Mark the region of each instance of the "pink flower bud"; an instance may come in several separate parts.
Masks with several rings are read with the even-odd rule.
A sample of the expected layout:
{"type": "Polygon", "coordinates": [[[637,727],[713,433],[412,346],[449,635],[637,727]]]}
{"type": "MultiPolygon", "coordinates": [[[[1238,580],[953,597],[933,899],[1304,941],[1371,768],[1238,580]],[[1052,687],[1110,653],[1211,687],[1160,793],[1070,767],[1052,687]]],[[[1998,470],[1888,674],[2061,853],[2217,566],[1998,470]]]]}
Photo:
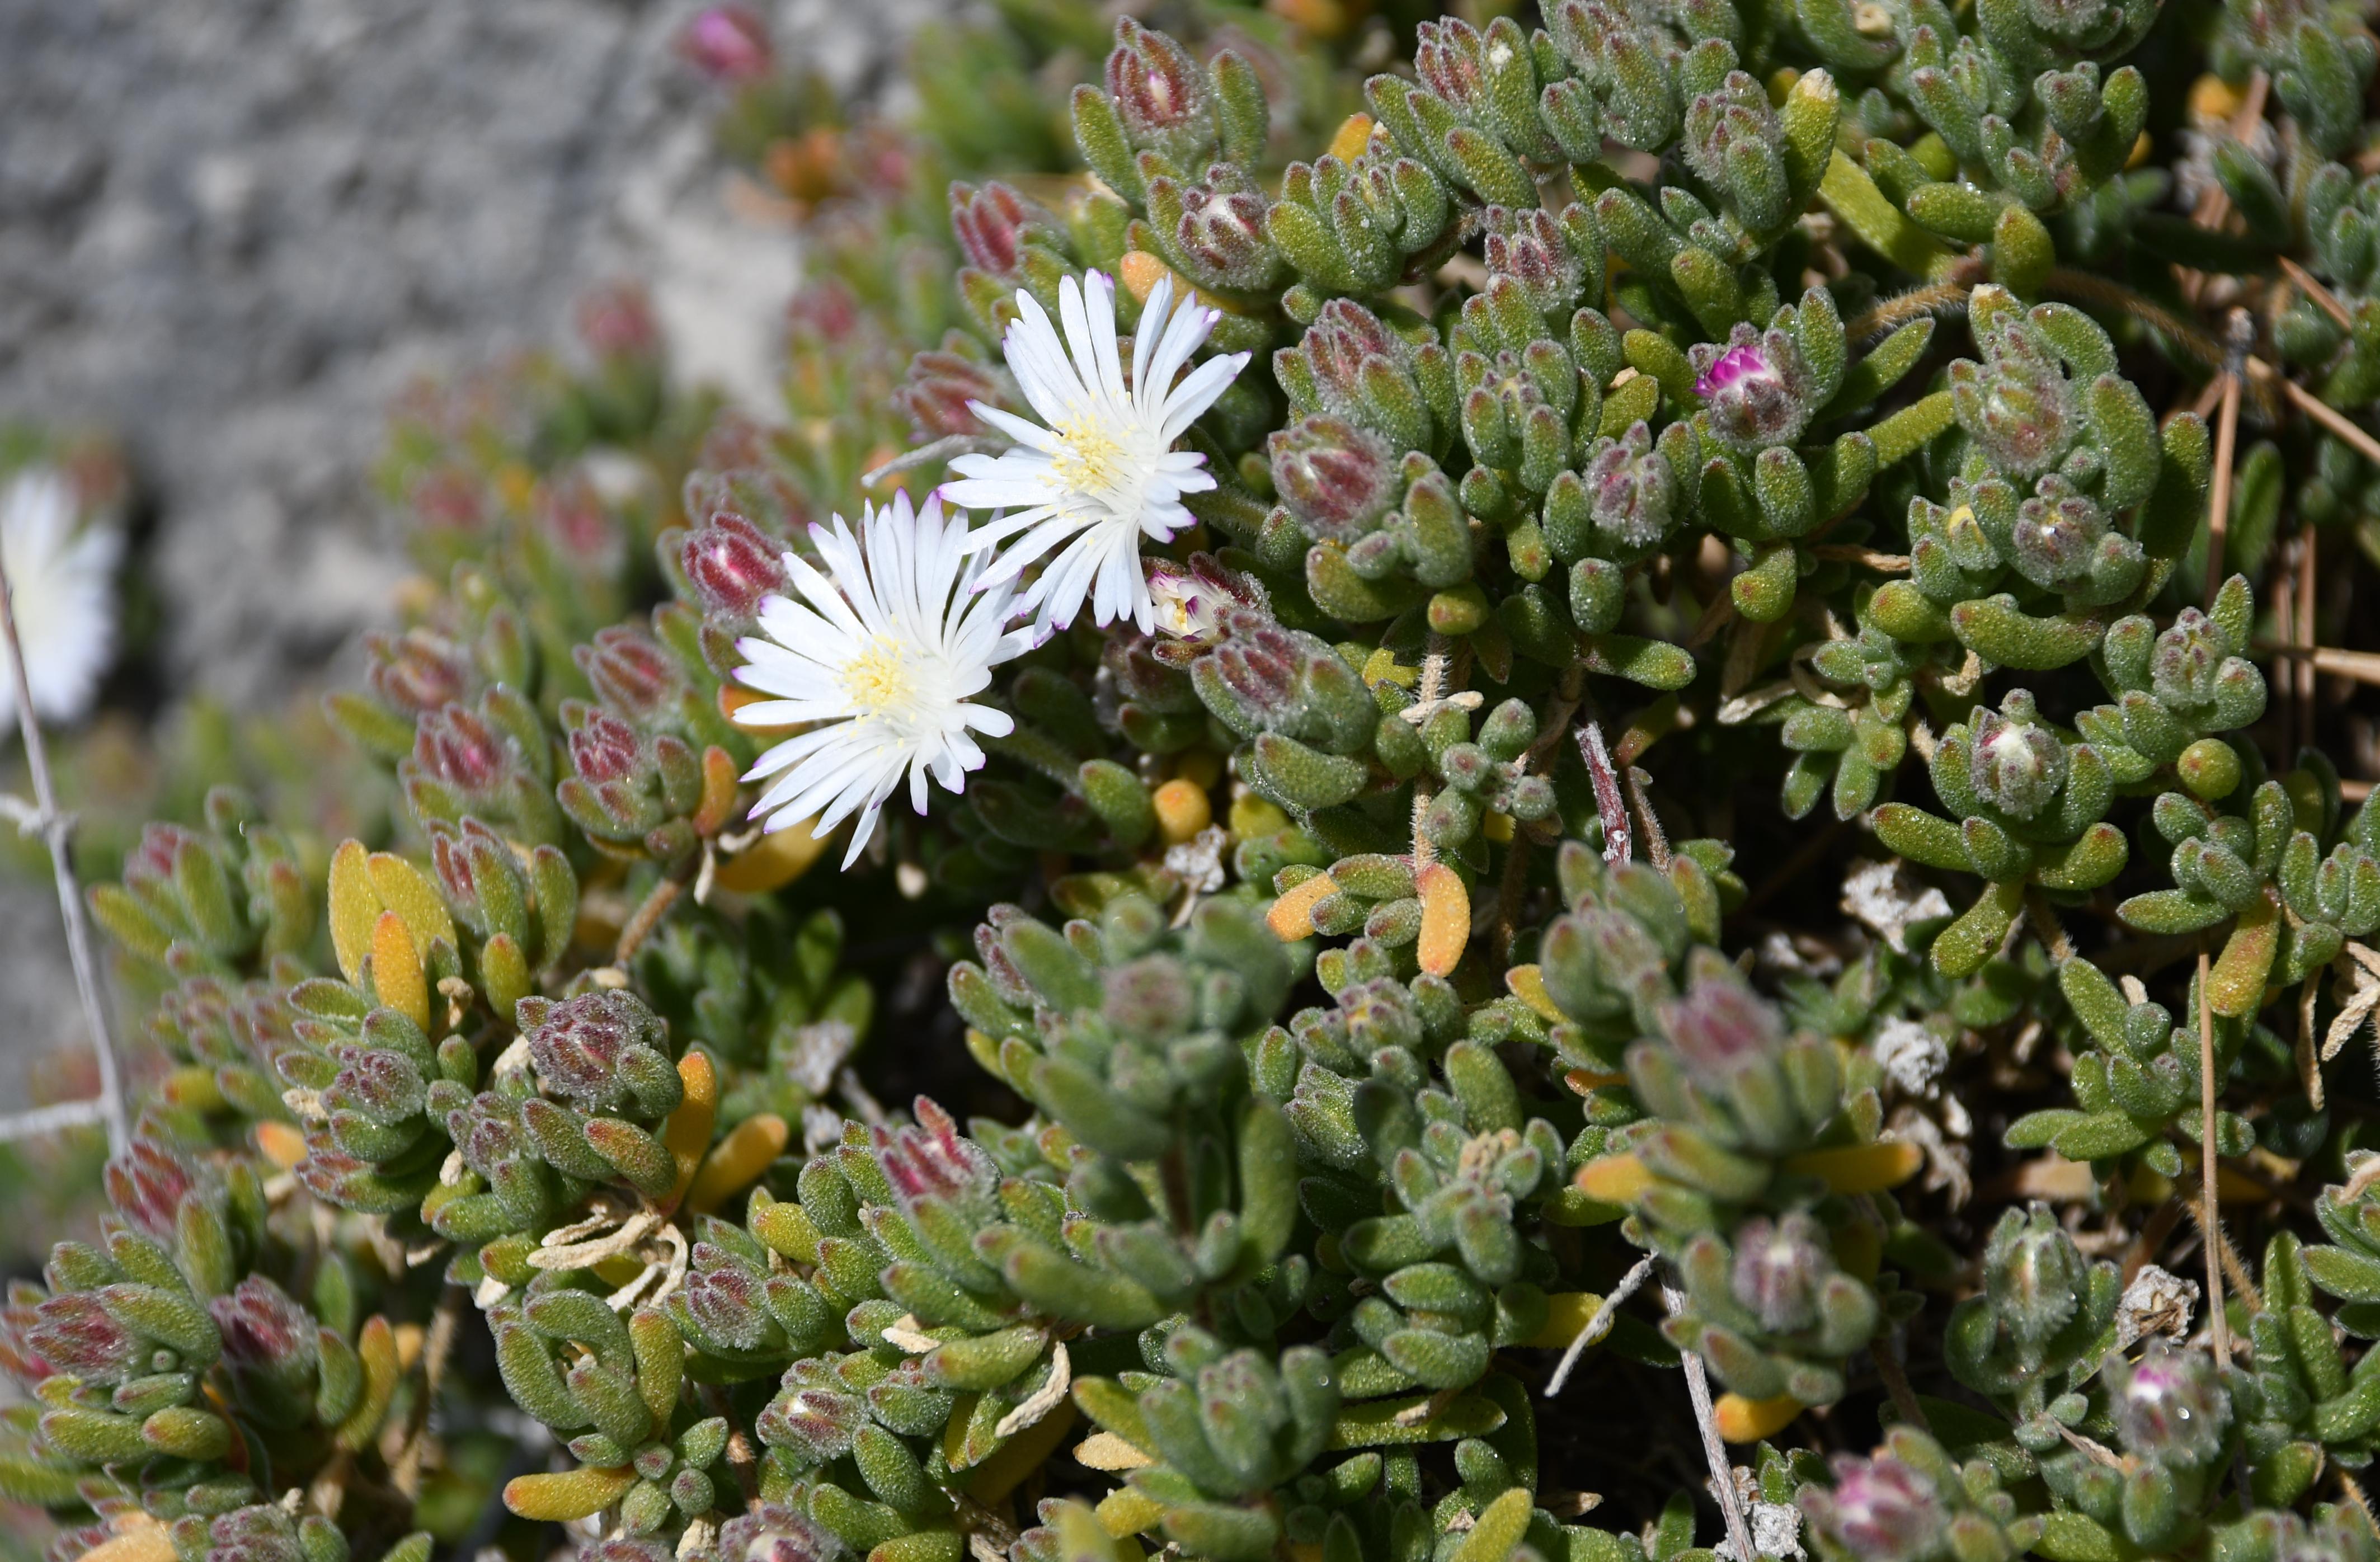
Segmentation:
{"type": "Polygon", "coordinates": [[[920,353],[913,359],[905,383],[894,393],[896,403],[908,414],[918,435],[924,439],[983,433],[986,429],[970,406],[977,401],[998,406],[1002,399],[1000,385],[989,365],[956,353],[938,350],[920,353]]]}
{"type": "Polygon", "coordinates": [[[2014,690],[2002,704],[2007,716],[1978,708],[1972,722],[1971,783],[1983,797],[2013,817],[2029,820],[2046,806],[2065,781],[2069,769],[2069,756],[2055,733],[2035,722],[2030,693],[2014,690]]]}
{"type": "Polygon", "coordinates": [[[101,1384],[118,1383],[142,1370],[149,1354],[147,1346],[111,1316],[95,1293],[79,1292],[54,1296],[40,1303],[25,1338],[45,1374],[60,1371],[101,1384]]]}
{"type": "Polygon", "coordinates": [[[689,22],[677,42],[682,56],[715,81],[731,84],[750,80],[770,74],[775,62],[765,22],[757,12],[743,5],[723,5],[704,9],[689,22]]]}
{"type": "Polygon", "coordinates": [[[1265,226],[1269,203],[1262,193],[1252,190],[1220,191],[1196,186],[1182,193],[1183,213],[1174,230],[1177,248],[1208,274],[1202,280],[1215,286],[1256,289],[1273,279],[1280,262],[1265,226]]]}
{"type": "Polygon", "coordinates": [[[1214,138],[1205,71],[1178,42],[1127,17],[1117,21],[1116,46],[1106,60],[1106,86],[1124,130],[1135,146],[1153,145],[1175,154],[1180,162],[1186,148],[1211,147],[1214,138]]]}
{"type": "Polygon", "coordinates": [[[136,1136],[123,1154],[107,1163],[103,1178],[111,1205],[129,1225],[152,1236],[170,1241],[176,1238],[177,1214],[183,1198],[200,1189],[198,1171],[188,1161],[148,1136],[136,1136]]]}
{"type": "Polygon", "coordinates": [[[513,745],[483,718],[461,705],[451,703],[421,718],[418,724],[413,759],[423,771],[470,797],[484,798],[500,787],[512,771],[513,745]]]}
{"type": "Polygon", "coordinates": [[[1482,59],[1483,44],[1479,33],[1463,19],[1450,17],[1436,22],[1422,22],[1417,29],[1415,59],[1415,73],[1423,84],[1466,119],[1487,108],[1488,93],[1482,59]]]}
{"type": "Polygon", "coordinates": [[[1807,424],[1812,410],[1807,404],[1812,377],[1791,335],[1775,327],[1761,334],[1741,321],[1732,329],[1728,345],[1696,344],[1690,356],[1697,373],[1695,392],[1705,401],[1707,424],[1715,436],[1736,450],[1748,454],[1793,441],[1807,424]]]}
{"type": "Polygon", "coordinates": [[[1692,1070],[1709,1082],[1724,1082],[1748,1064],[1771,1055],[1783,1041],[1782,1026],[1773,1007],[1744,985],[1730,977],[1705,975],[1696,978],[1682,998],[1664,1003],[1659,1013],[1662,1029],[1692,1070]]]}
{"type": "Polygon", "coordinates": [[[1312,416],[1270,436],[1268,450],[1275,483],[1283,502],[1307,532],[1320,539],[1351,540],[1368,533],[1397,500],[1395,454],[1385,441],[1345,418],[1326,414],[1312,416]]]}
{"type": "Polygon", "coordinates": [[[661,349],[661,335],[649,294],[640,283],[622,280],[600,285],[589,290],[576,304],[575,321],[579,338],[601,358],[652,358],[661,349]]]}
{"type": "Polygon", "coordinates": [[[613,713],[592,708],[568,736],[568,752],[575,775],[593,786],[625,781],[637,777],[644,768],[643,745],[636,730],[613,713]]]}
{"type": "Polygon", "coordinates": [[[1949,1516],[1928,1482],[1915,1470],[1895,1458],[1864,1459],[1839,1452],[1832,1460],[1833,1489],[1804,1485],[1798,1495],[1799,1503],[1815,1529],[1849,1554],[1868,1562],[1912,1562],[1932,1553],[1949,1527],[1949,1516]]]}
{"type": "Polygon", "coordinates": [[[1740,1228],[1734,1238],[1730,1289],[1736,1300],[1756,1317],[1761,1328],[1772,1334],[1794,1334],[1813,1326],[1819,1320],[1821,1296],[1827,1278],[1836,1269],[1822,1232],[1811,1217],[1796,1211],[1775,1222],[1756,1217],[1740,1228]]]}
{"type": "Polygon", "coordinates": [[[662,716],[685,690],[685,681],[675,662],[657,641],[632,625],[620,624],[598,631],[591,642],[574,648],[573,658],[602,700],[632,720],[648,723],[662,716]]]}
{"type": "Polygon", "coordinates": [[[785,593],[791,583],[783,564],[783,546],[742,515],[723,510],[714,514],[709,523],[689,532],[680,547],[680,562],[708,616],[734,624],[738,630],[750,625],[766,596],[785,593]]]}
{"type": "Polygon", "coordinates": [[[721,1529],[719,1539],[720,1562],[834,1562],[847,1554],[844,1545],[794,1508],[783,1504],[763,1502],[727,1522],[721,1529]]]}
{"type": "Polygon", "coordinates": [[[967,264],[1007,285],[1021,281],[1025,244],[1037,236],[1046,244],[1062,244],[1063,227],[1055,216],[1006,184],[994,180],[979,188],[961,182],[952,184],[949,194],[953,229],[967,264]]]}
{"type": "Polygon", "coordinates": [[[447,637],[427,628],[418,626],[395,636],[376,633],[366,636],[366,683],[383,702],[414,718],[463,696],[468,691],[470,672],[462,649],[447,637]]]}
{"type": "Polygon", "coordinates": [[[2112,1399],[2110,1408],[2125,1450],[2141,1457],[2193,1465],[2204,1463],[2219,1451],[2229,1415],[2228,1399],[2216,1379],[2210,1359],[2194,1353],[2175,1351],[2156,1338],[2138,1364],[2126,1363],[2120,1355],[2111,1354],[2103,1371],[2112,1399]]]}
{"type": "Polygon", "coordinates": [[[642,1001],[624,990],[601,990],[558,1001],[522,999],[516,1017],[526,1032],[530,1058],[541,1086],[587,1109],[600,1109],[618,1104],[629,1095],[624,1067],[632,1049],[650,1049],[661,1037],[660,1023],[642,1001]]]}
{"type": "Polygon", "coordinates": [[[999,1170],[986,1151],[960,1134],[954,1120],[940,1106],[922,1095],[913,1105],[917,1125],[872,1131],[878,1158],[889,1181],[906,1207],[928,1198],[953,1198],[973,1203],[989,1197],[999,1182],[999,1170]]]}
{"type": "Polygon", "coordinates": [[[312,1365],[316,1349],[314,1319],[267,1277],[250,1274],[229,1294],[212,1298],[208,1305],[223,1338],[223,1359],[236,1374],[263,1369],[284,1372],[312,1365]]]}

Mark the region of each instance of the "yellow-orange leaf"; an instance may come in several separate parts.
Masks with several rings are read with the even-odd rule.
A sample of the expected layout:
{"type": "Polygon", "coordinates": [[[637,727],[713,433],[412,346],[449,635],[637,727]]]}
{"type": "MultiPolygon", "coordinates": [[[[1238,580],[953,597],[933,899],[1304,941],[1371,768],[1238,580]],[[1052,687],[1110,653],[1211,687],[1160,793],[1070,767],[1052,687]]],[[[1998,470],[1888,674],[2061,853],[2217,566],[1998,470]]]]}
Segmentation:
{"type": "Polygon", "coordinates": [[[1639,1158],[1633,1154],[1605,1155],[1581,1166],[1573,1184],[1585,1194],[1608,1204],[1629,1205],[1652,1185],[1652,1177],[1639,1158]]]}
{"type": "Polygon", "coordinates": [[[1105,1471],[1118,1471],[1145,1467],[1154,1462],[1149,1455],[1125,1439],[1111,1432],[1101,1431],[1091,1435],[1075,1448],[1073,1457],[1086,1467],[1105,1471]]]}
{"type": "Polygon", "coordinates": [[[809,822],[798,822],[780,830],[771,831],[746,851],[721,863],[715,871],[713,883],[720,889],[745,894],[764,893],[783,887],[806,872],[824,852],[828,840],[813,835],[809,822]]]}
{"type": "Polygon", "coordinates": [[[385,1317],[376,1314],[366,1322],[355,1345],[364,1374],[364,1390],[359,1403],[336,1431],[337,1446],[350,1453],[360,1452],[371,1443],[388,1411],[397,1380],[401,1374],[394,1330],[385,1317]]]}
{"type": "Polygon", "coordinates": [[[1719,1396],[1714,1407],[1714,1419],[1722,1440],[1732,1443],[1755,1442],[1773,1435],[1791,1423],[1803,1409],[1802,1402],[1787,1395],[1755,1401],[1732,1391],[1719,1396]]]}
{"type": "Polygon", "coordinates": [[[84,1558],[95,1558],[99,1562],[172,1562],[176,1555],[168,1528],[145,1513],[132,1514],[122,1532],[82,1554],[84,1558]]]}
{"type": "Polygon", "coordinates": [[[368,853],[359,841],[349,839],[339,846],[331,858],[326,896],[335,958],[345,980],[353,985],[360,980],[363,958],[371,949],[374,924],[383,907],[370,883],[368,853]]]}
{"type": "Polygon", "coordinates": [[[1831,1192],[1849,1195],[1886,1191],[1906,1181],[1924,1165],[1924,1153],[1916,1144],[1905,1142],[1881,1142],[1876,1144],[1811,1151],[1791,1157],[1784,1163],[1786,1171],[1800,1175],[1815,1176],[1825,1181],[1831,1192]]]}
{"type": "Polygon", "coordinates": [[[1540,1016],[1551,1022],[1561,1022],[1565,1017],[1551,999],[1546,989],[1540,965],[1531,963],[1512,967],[1507,971],[1505,980],[1508,990],[1540,1016]]]}
{"type": "Polygon", "coordinates": [[[544,1522],[567,1522],[597,1514],[625,1494],[638,1478],[632,1467],[606,1469],[583,1468],[565,1472],[547,1472],[518,1476],[507,1483],[503,1496],[507,1508],[517,1516],[544,1522]]]}
{"type": "Polygon", "coordinates": [[[417,948],[404,917],[393,910],[381,913],[371,931],[372,982],[380,1003],[402,1013],[426,1031],[430,1024],[429,989],[417,948]]]}
{"type": "Polygon", "coordinates": [[[686,1194],[686,1205],[696,1214],[708,1214],[728,1198],[752,1184],[783,1152],[789,1138],[789,1127],[782,1117],[773,1113],[759,1113],[742,1121],[721,1141],[701,1162],[686,1194]]]}
{"type": "Polygon", "coordinates": [[[1211,802],[1206,791],[1189,779],[1178,777],[1158,787],[1152,798],[1160,834],[1168,844],[1182,844],[1190,841],[1212,822],[1211,802]]]}
{"type": "Polygon", "coordinates": [[[371,886],[382,905],[401,915],[419,951],[426,952],[432,938],[443,938],[451,944],[456,942],[455,929],[443,901],[420,871],[403,858],[389,853],[373,853],[366,859],[371,886]]]}
{"type": "MultiPolygon", "coordinates": [[[[1537,1331],[1522,1343],[1537,1348],[1564,1349],[1570,1346],[1581,1332],[1593,1319],[1601,1305],[1602,1298],[1596,1294],[1585,1292],[1563,1292],[1548,1295],[1547,1319],[1537,1331]]],[[[1603,1333],[1609,1333],[1609,1324],[1608,1320],[1603,1333]]]]}
{"type": "Polygon", "coordinates": [[[1451,974],[1461,960],[1471,930],[1471,909],[1468,892],[1459,874],[1442,862],[1433,862],[1417,876],[1417,890],[1422,907],[1422,922],[1415,951],[1422,971],[1440,977],[1451,974]]]}
{"type": "Polygon", "coordinates": [[[307,1158],[308,1151],[303,1133],[293,1125],[285,1122],[267,1120],[257,1124],[255,1136],[259,1150],[276,1167],[285,1170],[292,1169],[307,1158]]]}
{"type": "MultiPolygon", "coordinates": [[[[1126,289],[1138,302],[1145,303],[1160,281],[1172,273],[1160,258],[1148,252],[1136,249],[1128,251],[1122,257],[1118,266],[1119,277],[1126,289]]],[[[1177,300],[1191,290],[1177,278],[1174,285],[1177,300]]]]}
{"type": "Polygon", "coordinates": [[[1096,1513],[1103,1529],[1112,1537],[1119,1538],[1145,1532],[1163,1518],[1164,1507],[1154,1498],[1129,1487],[1116,1489],[1098,1504],[1096,1513]]]}
{"type": "Polygon", "coordinates": [[[710,1145],[719,1095],[717,1075],[706,1053],[689,1050],[677,1063],[683,1089],[682,1102],[664,1123],[661,1139],[676,1162],[678,1173],[672,1204],[687,1191],[710,1145]]]}
{"type": "Polygon", "coordinates": [[[1350,162],[1360,156],[1369,143],[1374,123],[1370,115],[1359,112],[1349,116],[1334,133],[1328,148],[1328,154],[1350,162]]]}
{"type": "Polygon", "coordinates": [[[702,757],[702,788],[698,805],[691,820],[697,833],[707,836],[717,833],[727,822],[737,794],[738,770],[732,756],[716,745],[707,747],[702,757]]]}
{"type": "Polygon", "coordinates": [[[1293,887],[1276,900],[1267,914],[1267,926],[1283,942],[1297,941],[1313,936],[1315,931],[1312,917],[1313,907],[1325,897],[1337,891],[1338,887],[1327,873],[1318,874],[1293,887]]]}

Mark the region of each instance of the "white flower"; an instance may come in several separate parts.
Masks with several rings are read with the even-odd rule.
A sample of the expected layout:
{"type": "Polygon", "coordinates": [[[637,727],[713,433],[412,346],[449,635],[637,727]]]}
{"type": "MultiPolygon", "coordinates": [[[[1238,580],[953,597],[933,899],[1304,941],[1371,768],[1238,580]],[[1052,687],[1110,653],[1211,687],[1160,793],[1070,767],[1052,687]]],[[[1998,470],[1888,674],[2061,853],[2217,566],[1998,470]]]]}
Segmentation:
{"type": "Polygon", "coordinates": [[[751,810],[772,831],[811,820],[820,838],[856,810],[859,816],[844,862],[849,866],[873,833],[880,806],[906,773],[913,807],[925,813],[929,774],[949,791],[963,792],[965,772],[980,768],[986,757],[971,733],[1006,735],[1014,724],[1007,713],[966,700],[990,685],[990,669],[1031,647],[1030,632],[1002,629],[1012,613],[1013,586],[983,582],[987,560],[973,557],[963,515],[946,517],[935,499],[915,513],[905,494],[888,507],[865,509],[856,540],[842,517],[809,531],[828,573],[790,552],[783,562],[803,601],[771,595],[759,606],[759,634],[737,642],[747,663],[735,673],[740,682],[774,697],[738,708],[738,721],[762,727],[819,723],[763,754],[746,780],[782,775],[751,810]]]}
{"type": "MultiPolygon", "coordinates": [[[[48,720],[71,720],[85,712],[113,653],[116,608],[112,577],[122,552],[122,536],[114,527],[93,526],[77,530],[76,501],[64,477],[49,467],[26,467],[0,493],[0,563],[5,563],[34,712],[48,720]]],[[[18,685],[5,637],[0,637],[0,741],[18,725],[18,685]]]]}
{"type": "Polygon", "coordinates": [[[1022,600],[1042,633],[1068,624],[1088,599],[1099,625],[1129,617],[1145,633],[1155,626],[1156,609],[1139,566],[1142,537],[1163,542],[1195,523],[1181,497],[1215,487],[1201,454],[1171,448],[1194,420],[1216,402],[1247,361],[1245,353],[1209,359],[1175,384],[1173,381],[1220,318],[1216,311],[1190,306],[1175,311],[1171,276],[1159,280],[1139,319],[1127,389],[1115,329],[1112,283],[1095,271],[1081,285],[1070,276],[1061,285],[1064,344],[1038,302],[1023,291],[1003,349],[1014,377],[1046,428],[975,402],[977,416],[1021,442],[1001,456],[965,455],[951,464],[959,477],[941,490],[953,504],[1011,513],[976,534],[969,546],[984,550],[1015,539],[985,578],[988,584],[1012,580],[1027,566],[1057,549],[1022,600]]]}

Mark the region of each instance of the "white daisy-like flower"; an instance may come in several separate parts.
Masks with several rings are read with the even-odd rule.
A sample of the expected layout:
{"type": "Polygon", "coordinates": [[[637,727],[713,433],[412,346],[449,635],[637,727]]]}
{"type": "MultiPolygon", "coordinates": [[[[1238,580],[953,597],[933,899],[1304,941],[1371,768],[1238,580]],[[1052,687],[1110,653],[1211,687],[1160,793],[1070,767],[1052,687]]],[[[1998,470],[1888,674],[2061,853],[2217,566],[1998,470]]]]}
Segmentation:
{"type": "MultiPolygon", "coordinates": [[[[77,526],[77,502],[64,476],[48,466],[30,466],[20,470],[0,493],[0,564],[5,563],[34,713],[46,720],[69,721],[85,713],[114,652],[116,613],[113,577],[122,551],[122,534],[111,525],[77,526]]],[[[18,684],[7,644],[0,636],[0,742],[18,726],[18,684]]]]}
{"type": "Polygon", "coordinates": [[[904,494],[887,507],[866,507],[856,539],[843,518],[809,529],[826,573],[794,552],[783,563],[802,600],[771,595],[759,606],[759,635],[740,639],[738,681],[772,697],[736,710],[737,721],[760,728],[818,723],[762,754],[746,780],[780,776],[751,810],[771,831],[811,821],[819,838],[856,811],[858,816],[844,866],[856,860],[875,829],[880,806],[906,775],[913,807],[926,812],[929,775],[954,793],[986,757],[973,733],[1005,735],[1014,727],[1010,714],[967,700],[989,686],[991,668],[1031,648],[1031,632],[1003,628],[1013,611],[1014,586],[984,582],[988,560],[974,552],[962,514],[947,516],[934,498],[917,512],[904,494]]]}
{"type": "Polygon", "coordinates": [[[1034,611],[1040,634],[1070,624],[1087,600],[1099,625],[1128,618],[1148,633],[1158,612],[1142,573],[1139,551],[1143,537],[1163,543],[1196,522],[1181,498],[1216,486],[1201,454],[1172,448],[1192,422],[1218,399],[1248,360],[1245,352],[1209,359],[1175,383],[1175,377],[1209,333],[1220,315],[1202,307],[1174,308],[1171,275],[1158,281],[1140,317],[1127,384],[1116,333],[1112,282],[1095,271],[1081,283],[1068,276],[1060,286],[1064,343],[1039,303],[1023,290],[1002,346],[1008,364],[1041,425],[974,402],[976,415],[1020,442],[1002,455],[961,455],[941,492],[953,504],[1009,513],[974,535],[969,547],[985,550],[1014,540],[985,577],[987,584],[1011,580],[1034,563],[1052,554],[1019,604],[1034,611]]]}

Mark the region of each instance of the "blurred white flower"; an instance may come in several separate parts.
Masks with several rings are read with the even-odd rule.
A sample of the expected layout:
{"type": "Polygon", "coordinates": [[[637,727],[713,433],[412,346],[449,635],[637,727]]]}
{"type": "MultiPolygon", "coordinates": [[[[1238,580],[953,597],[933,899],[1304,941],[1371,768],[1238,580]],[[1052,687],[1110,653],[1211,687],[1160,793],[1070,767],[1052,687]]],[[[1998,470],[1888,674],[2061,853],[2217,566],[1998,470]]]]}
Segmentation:
{"type": "Polygon", "coordinates": [[[1172,449],[1192,422],[1220,397],[1248,360],[1245,352],[1212,358],[1173,383],[1220,316],[1196,305],[1174,309],[1172,277],[1159,280],[1139,317],[1128,388],[1116,332],[1112,282],[1095,272],[1060,285],[1063,343],[1039,303],[1023,290],[1003,345],[1008,366],[1044,427],[977,402],[969,405],[980,418],[1020,442],[999,457],[971,454],[951,463],[958,477],[941,490],[955,505],[1010,512],[974,535],[969,547],[985,550],[1014,541],[985,577],[987,585],[1005,581],[1057,550],[1022,599],[1042,634],[1070,624],[1088,599],[1099,625],[1129,618],[1145,633],[1154,629],[1158,611],[1142,573],[1139,551],[1142,537],[1162,543],[1196,522],[1181,497],[1216,486],[1200,454],[1172,449]]]}
{"type": "MultiPolygon", "coordinates": [[[[124,547],[121,533],[110,525],[78,526],[76,497],[63,475],[45,466],[22,468],[0,492],[0,563],[6,567],[34,713],[47,721],[71,721],[85,713],[114,652],[117,608],[112,579],[124,547]]],[[[0,742],[18,726],[18,685],[6,640],[0,637],[0,742]]]]}
{"type": "Polygon", "coordinates": [[[758,635],[741,639],[738,681],[774,698],[740,707],[735,720],[759,728],[819,723],[762,754],[746,780],[782,775],[751,810],[771,831],[817,819],[811,832],[820,838],[856,810],[859,816],[844,865],[855,861],[875,829],[881,805],[906,774],[913,806],[926,811],[929,775],[955,793],[986,758],[972,732],[1005,735],[1014,725],[1008,713],[966,700],[990,685],[990,668],[1030,648],[1031,633],[1003,627],[1013,610],[1013,585],[983,583],[988,559],[971,551],[963,515],[946,517],[937,499],[915,512],[905,494],[887,506],[866,508],[857,539],[842,516],[809,530],[827,574],[796,554],[785,554],[784,563],[802,601],[772,595],[760,603],[758,635]]]}

